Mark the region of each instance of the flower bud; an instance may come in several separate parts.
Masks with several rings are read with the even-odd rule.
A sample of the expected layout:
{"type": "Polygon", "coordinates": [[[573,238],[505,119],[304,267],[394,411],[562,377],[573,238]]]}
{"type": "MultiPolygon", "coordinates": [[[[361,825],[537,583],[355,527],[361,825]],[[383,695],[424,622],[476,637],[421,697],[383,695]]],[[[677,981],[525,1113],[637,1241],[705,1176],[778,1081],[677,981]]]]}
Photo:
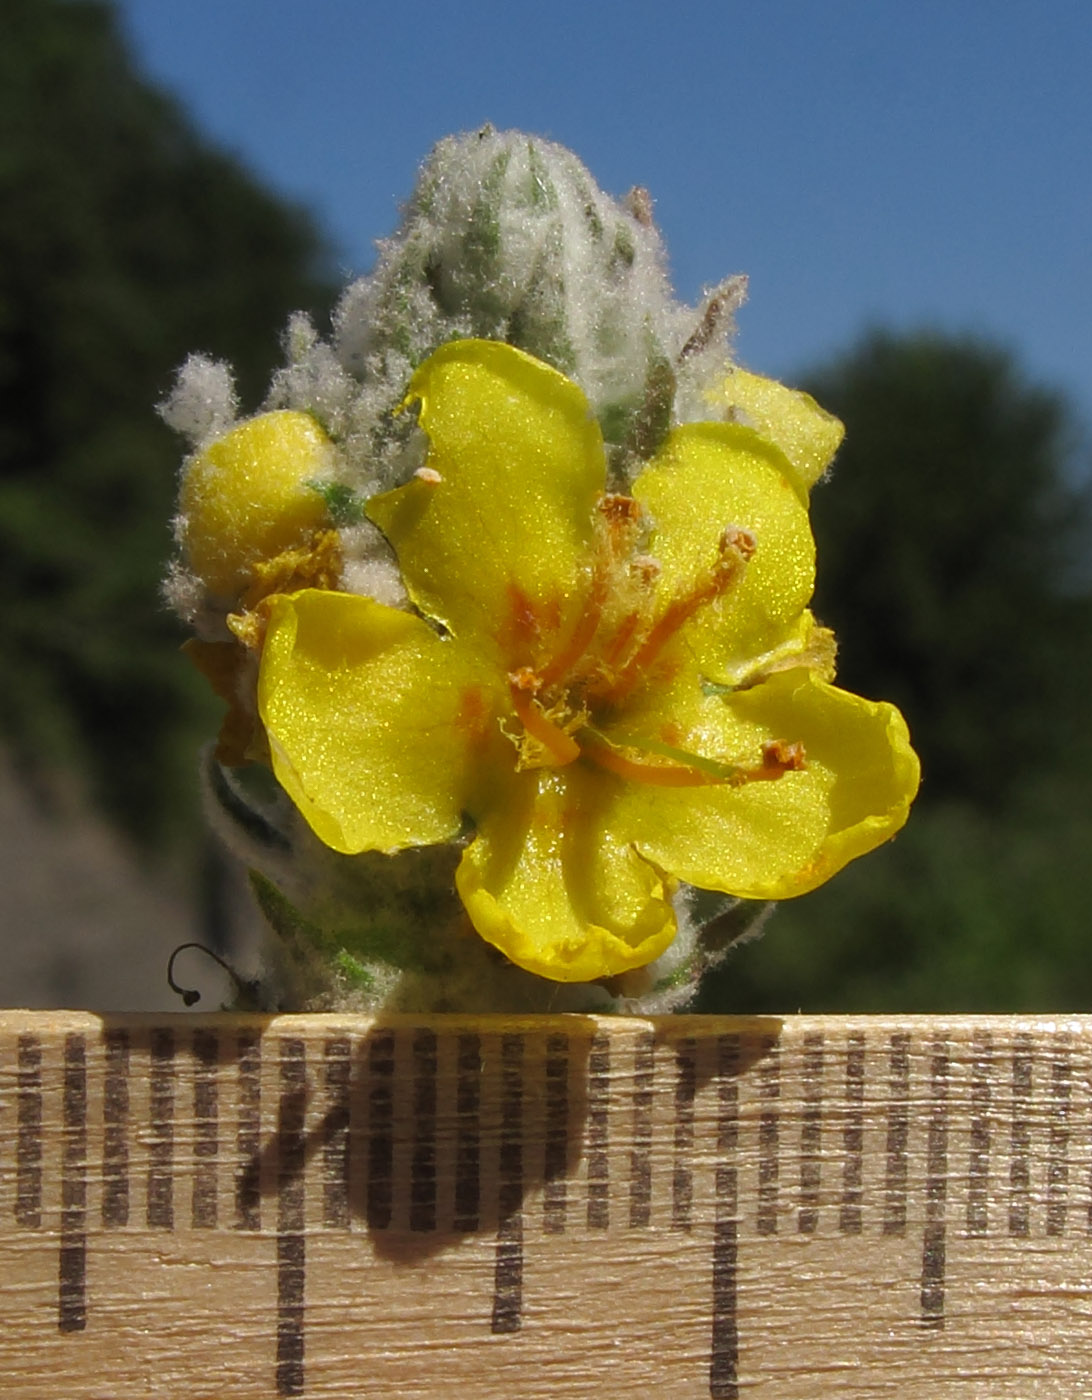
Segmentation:
{"type": "Polygon", "coordinates": [[[212,595],[225,598],[236,595],[246,587],[253,565],[303,543],[328,521],[325,499],[313,484],[331,476],[334,448],[310,414],[292,411],[276,411],[245,421],[190,460],[184,474],[180,494],[180,534],[191,568],[212,595]]]}
{"type": "Polygon", "coordinates": [[[448,339],[472,337],[508,342],[571,376],[587,394],[608,443],[624,444],[647,397],[650,377],[671,358],[669,346],[677,339],[677,312],[665,274],[662,246],[645,201],[618,202],[603,193],[574,154],[538,137],[486,129],[441,140],[425,163],[397,234],[383,246],[375,272],[348,288],[337,315],[337,350],[344,366],[364,378],[406,372],[448,339]]]}

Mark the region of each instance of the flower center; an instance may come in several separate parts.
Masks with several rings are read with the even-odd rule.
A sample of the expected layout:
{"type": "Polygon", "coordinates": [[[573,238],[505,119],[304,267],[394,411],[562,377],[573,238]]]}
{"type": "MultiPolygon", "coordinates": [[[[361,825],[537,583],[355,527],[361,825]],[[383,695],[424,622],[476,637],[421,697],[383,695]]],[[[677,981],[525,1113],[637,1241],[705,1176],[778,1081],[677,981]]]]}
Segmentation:
{"type": "MultiPolygon", "coordinates": [[[[677,667],[665,653],[684,625],[699,611],[725,597],[738,585],[757,546],[751,532],[732,525],[722,531],[715,560],[688,588],[657,607],[654,587],[661,571],[657,560],[636,550],[643,528],[639,503],[629,496],[608,494],[600,498],[596,520],[597,534],[587,605],[565,639],[540,665],[522,665],[508,673],[509,691],[519,730],[508,734],[517,749],[519,769],[565,766],[581,758],[627,779],[666,787],[736,784],[775,778],[804,766],[803,746],[777,741],[763,745],[761,763],[755,768],[710,759],[654,738],[618,734],[615,722],[629,697],[650,681],[669,682],[677,667]]],[[[526,643],[539,642],[543,632],[555,632],[520,589],[512,587],[512,633],[526,643]]]]}

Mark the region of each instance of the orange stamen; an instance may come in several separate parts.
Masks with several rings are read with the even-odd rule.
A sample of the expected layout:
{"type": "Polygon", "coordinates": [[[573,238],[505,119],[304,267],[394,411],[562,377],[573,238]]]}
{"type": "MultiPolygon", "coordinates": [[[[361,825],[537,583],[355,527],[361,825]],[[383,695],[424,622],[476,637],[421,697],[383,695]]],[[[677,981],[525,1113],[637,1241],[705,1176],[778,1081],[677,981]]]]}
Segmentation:
{"type": "Polygon", "coordinates": [[[722,775],[693,766],[678,763],[648,761],[629,757],[609,744],[593,740],[584,744],[582,754],[595,764],[628,780],[649,785],[671,787],[692,787],[708,785],[744,786],[751,782],[777,780],[789,771],[802,771],[807,767],[803,744],[775,741],[763,744],[761,766],[722,775]]]}
{"type": "Polygon", "coordinates": [[[548,717],[534,698],[534,691],[539,688],[536,677],[526,668],[509,676],[511,696],[516,713],[527,735],[542,745],[553,757],[557,766],[564,766],[574,761],[580,755],[580,749],[575,740],[548,717]]]}
{"type": "Polygon", "coordinates": [[[618,559],[629,549],[640,522],[641,508],[635,498],[615,493],[605,493],[598,499],[597,508],[605,524],[605,532],[600,532],[587,607],[579,618],[567,643],[546,665],[539,673],[544,686],[563,680],[586,654],[596,637],[602,617],[603,608],[610,593],[611,577],[618,559]]]}
{"type": "Polygon", "coordinates": [[[583,657],[587,652],[597,634],[609,588],[608,578],[602,568],[597,567],[594,574],[587,606],[575,626],[568,642],[546,665],[539,673],[541,684],[546,685],[562,680],[583,657]]]}
{"type": "Polygon", "coordinates": [[[629,661],[611,691],[611,700],[616,702],[629,694],[649,666],[685,623],[701,608],[729,591],[738,580],[745,565],[753,555],[756,547],[753,535],[738,527],[728,527],[723,532],[719,543],[720,555],[705,578],[698,582],[688,593],[671,601],[629,661]]]}
{"type": "Polygon", "coordinates": [[[646,784],[669,787],[689,787],[723,783],[725,780],[694,768],[668,763],[657,763],[628,758],[617,750],[606,745],[590,744],[583,749],[584,755],[598,766],[629,780],[646,784]]]}
{"type": "Polygon", "coordinates": [[[615,666],[632,640],[642,617],[638,612],[634,611],[627,614],[622,620],[615,634],[604,653],[603,660],[608,667],[615,666]]]}
{"type": "Polygon", "coordinates": [[[715,576],[682,597],[672,601],[644,639],[611,689],[611,701],[616,702],[630,693],[650,664],[689,618],[703,606],[717,597],[728,585],[715,576]]]}

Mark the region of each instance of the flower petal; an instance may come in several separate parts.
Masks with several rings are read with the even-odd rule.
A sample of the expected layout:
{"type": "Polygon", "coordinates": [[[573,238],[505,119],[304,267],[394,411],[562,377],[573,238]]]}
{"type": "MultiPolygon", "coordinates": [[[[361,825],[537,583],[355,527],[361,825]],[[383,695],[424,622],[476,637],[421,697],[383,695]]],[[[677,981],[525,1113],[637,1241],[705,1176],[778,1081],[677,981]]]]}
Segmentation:
{"type": "Polygon", "coordinates": [[[457,888],[477,931],[518,966],[555,981],[589,981],[643,966],[661,954],[676,934],[676,918],[670,902],[674,885],[604,823],[604,798],[611,795],[599,774],[540,770],[518,776],[507,800],[492,807],[478,823],[478,836],[464,855],[456,874],[457,888]]]}
{"type": "Polygon", "coordinates": [[[719,761],[759,767],[764,742],[802,743],[807,767],[772,780],[675,790],[629,783],[619,789],[612,824],[618,838],[633,841],[644,857],[689,883],[747,898],[776,899],[797,895],[818,886],[851,860],[884,842],[904,824],[919,782],[919,768],[902,715],[890,704],[867,701],[823,682],[806,668],[775,674],[761,684],[727,697],[702,695],[696,688],[689,705],[676,703],[672,732],[678,746],[719,761]]]}
{"type": "Polygon", "coordinates": [[[676,429],[634,484],[633,493],[650,516],[654,527],[648,549],[661,565],[656,595],[661,609],[707,579],[718,560],[720,537],[726,526],[740,527],[753,535],[757,546],[738,583],[722,598],[697,610],[681,629],[703,672],[713,680],[731,682],[752,658],[777,649],[796,626],[814,587],[814,547],[805,504],[796,488],[793,472],[783,455],[752,430],[733,424],[695,424],[676,429]]]}
{"type": "Polygon", "coordinates": [[[488,639],[501,642],[511,665],[535,662],[536,635],[569,625],[586,576],[595,502],[605,483],[605,463],[600,432],[581,389],[552,368],[503,343],[469,340],[444,344],[413,375],[406,402],[420,402],[420,422],[429,439],[427,469],[407,485],[371,500],[367,514],[381,527],[395,547],[410,596],[421,610],[476,646],[488,639]]]}
{"type": "Polygon", "coordinates": [[[720,385],[709,394],[710,401],[729,413],[734,420],[750,425],[781,450],[792,465],[805,492],[817,481],[831,461],[844,436],[844,427],[839,420],[821,408],[810,395],[734,366],[720,385]]]}
{"type": "Polygon", "coordinates": [[[483,745],[506,744],[493,722],[490,686],[468,651],[440,638],[421,618],[354,595],[309,590],[271,598],[258,687],[259,712],[267,730],[275,775],[323,842],[340,852],[387,851],[448,840],[460,831],[464,807],[480,764],[483,745]]]}

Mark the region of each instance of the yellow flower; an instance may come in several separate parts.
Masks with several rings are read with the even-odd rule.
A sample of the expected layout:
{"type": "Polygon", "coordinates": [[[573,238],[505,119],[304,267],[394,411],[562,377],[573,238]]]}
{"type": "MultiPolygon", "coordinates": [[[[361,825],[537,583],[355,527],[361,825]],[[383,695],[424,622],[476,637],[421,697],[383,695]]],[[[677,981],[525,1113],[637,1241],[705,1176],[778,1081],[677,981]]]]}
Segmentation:
{"type": "Polygon", "coordinates": [[[751,899],[801,894],[892,835],[905,820],[919,770],[899,711],[832,687],[833,640],[805,610],[813,588],[814,549],[807,518],[807,487],[821,469],[815,445],[831,438],[830,420],[816,409],[810,430],[803,398],[764,397],[764,435],[740,422],[700,423],[674,429],[626,495],[609,494],[601,434],[578,387],[541,362],[500,342],[462,341],[445,345],[417,370],[408,391],[430,443],[427,464],[409,484],[371,500],[367,511],[395,548],[416,615],[355,596],[313,588],[267,600],[268,623],[259,679],[259,707],[277,776],[320,838],[338,852],[389,851],[446,841],[474,829],[456,874],[457,888],[477,932],[525,969],[561,981],[592,980],[646,964],[664,951],[677,929],[671,899],[677,880],[751,899]]]}

